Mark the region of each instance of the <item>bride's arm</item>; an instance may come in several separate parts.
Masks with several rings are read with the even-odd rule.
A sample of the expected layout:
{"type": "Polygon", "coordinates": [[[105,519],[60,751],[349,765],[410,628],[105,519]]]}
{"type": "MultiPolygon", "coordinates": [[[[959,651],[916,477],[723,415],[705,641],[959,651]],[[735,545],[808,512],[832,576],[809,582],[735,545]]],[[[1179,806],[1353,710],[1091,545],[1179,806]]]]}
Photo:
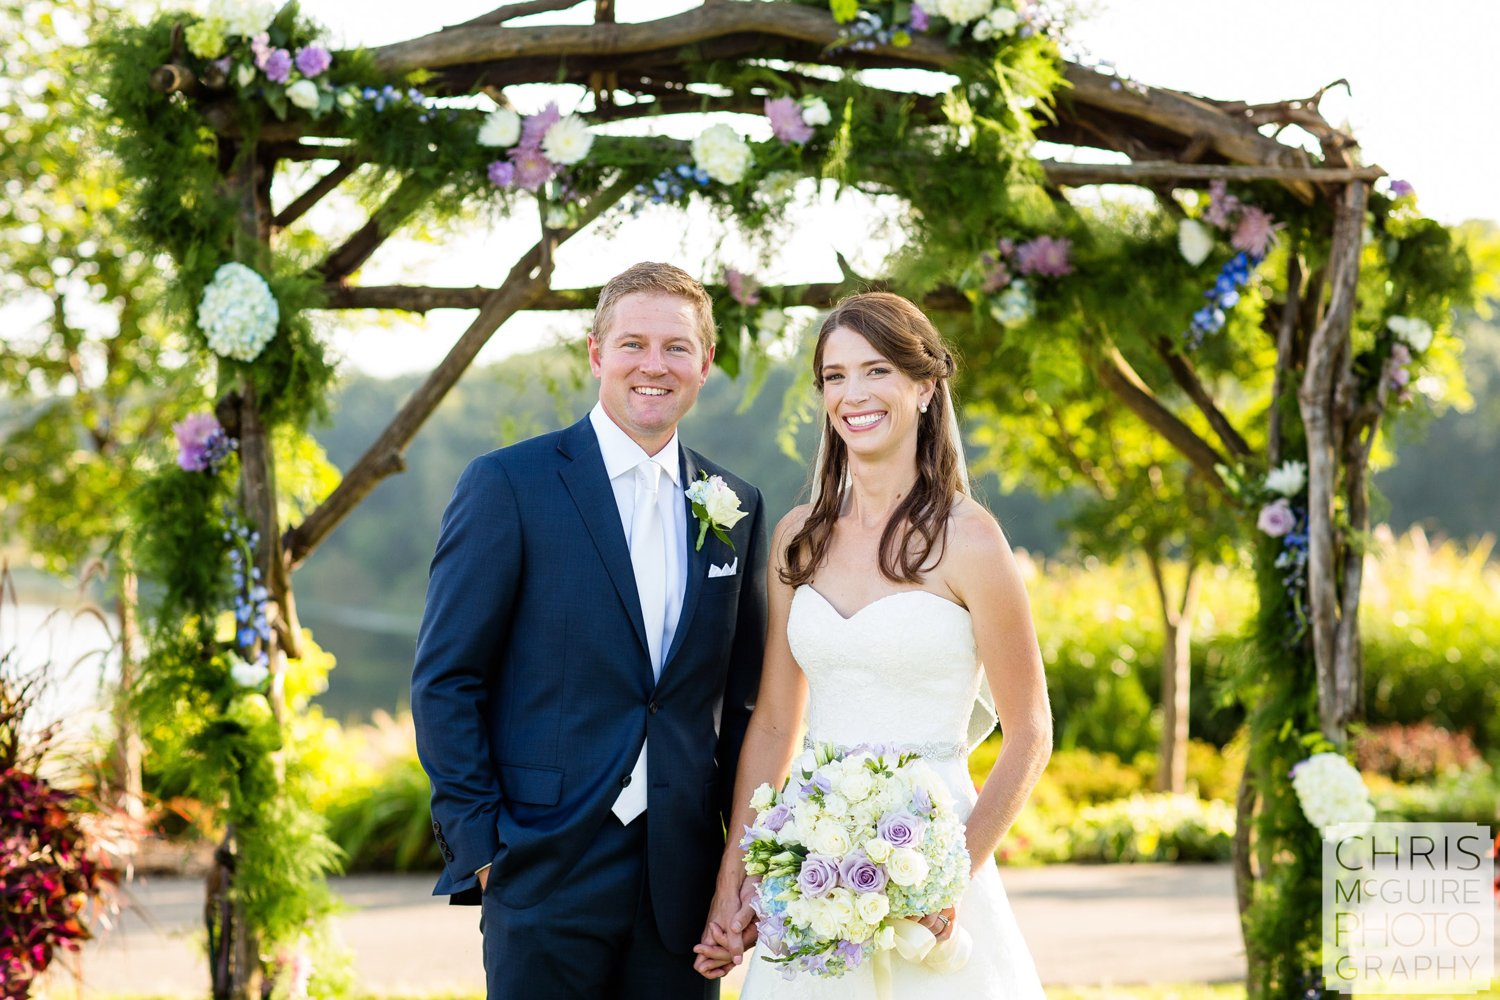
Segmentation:
{"type": "Polygon", "coordinates": [[[1003,738],[1001,751],[983,786],[967,824],[967,844],[975,872],[995,852],[1045,768],[1051,752],[1052,724],[1043,665],[1020,568],[1010,547],[994,518],[978,504],[968,500],[956,511],[941,567],[943,579],[970,611],[978,652],[995,699],[1003,738]]]}
{"type": "Polygon", "coordinates": [[[769,609],[764,661],[756,700],[740,752],[734,788],[734,803],[713,901],[695,967],[711,979],[723,974],[730,965],[722,957],[727,953],[735,958],[742,952],[743,928],[736,932],[730,925],[742,907],[741,892],[745,877],[740,840],[744,828],[754,823],[755,811],[748,805],[752,793],[762,782],[780,787],[799,748],[797,744],[807,697],[806,679],[793,658],[787,638],[787,626],[793,590],[780,580],[786,542],[805,516],[806,508],[796,508],[782,519],[774,532],[767,583],[769,609]],[[714,940],[711,926],[717,925],[728,946],[714,940]]]}

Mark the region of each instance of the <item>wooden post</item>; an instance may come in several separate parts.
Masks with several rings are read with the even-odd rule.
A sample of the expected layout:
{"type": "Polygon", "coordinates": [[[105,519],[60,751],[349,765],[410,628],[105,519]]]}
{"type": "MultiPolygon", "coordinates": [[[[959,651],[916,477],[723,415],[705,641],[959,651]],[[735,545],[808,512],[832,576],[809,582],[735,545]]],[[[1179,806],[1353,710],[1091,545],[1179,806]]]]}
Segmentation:
{"type": "Polygon", "coordinates": [[[1328,268],[1331,288],[1327,310],[1309,342],[1305,371],[1297,398],[1306,433],[1308,452],[1308,593],[1313,647],[1318,681],[1320,728],[1327,739],[1339,745],[1345,740],[1347,724],[1354,718],[1357,702],[1352,686],[1353,656],[1340,663],[1337,655],[1341,604],[1336,566],[1340,547],[1334,515],[1342,447],[1337,438],[1335,403],[1341,364],[1348,364],[1367,189],[1362,181],[1348,183],[1336,209],[1328,268]]]}

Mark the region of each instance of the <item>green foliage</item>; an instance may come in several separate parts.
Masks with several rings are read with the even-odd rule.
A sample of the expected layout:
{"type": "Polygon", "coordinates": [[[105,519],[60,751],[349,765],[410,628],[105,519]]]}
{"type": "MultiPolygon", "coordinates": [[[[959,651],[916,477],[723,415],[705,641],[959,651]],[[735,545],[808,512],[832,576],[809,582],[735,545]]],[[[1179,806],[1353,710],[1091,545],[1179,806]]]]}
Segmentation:
{"type": "Polygon", "coordinates": [[[1234,826],[1234,809],[1226,803],[1200,800],[1196,796],[1156,793],[1135,795],[1130,798],[1082,809],[1069,830],[1071,861],[1151,862],[1222,861],[1230,857],[1234,826]]]}
{"type": "Polygon", "coordinates": [[[140,484],[128,500],[135,531],[134,547],[140,571],[162,589],[155,614],[168,618],[180,615],[207,615],[227,600],[228,582],[225,569],[229,548],[223,511],[232,494],[223,475],[185,472],[170,466],[140,484]]]}
{"type": "Polygon", "coordinates": [[[1493,828],[1500,824],[1500,777],[1492,767],[1481,762],[1459,770],[1450,770],[1429,783],[1405,785],[1366,776],[1378,818],[1382,822],[1469,822],[1493,828]]]}

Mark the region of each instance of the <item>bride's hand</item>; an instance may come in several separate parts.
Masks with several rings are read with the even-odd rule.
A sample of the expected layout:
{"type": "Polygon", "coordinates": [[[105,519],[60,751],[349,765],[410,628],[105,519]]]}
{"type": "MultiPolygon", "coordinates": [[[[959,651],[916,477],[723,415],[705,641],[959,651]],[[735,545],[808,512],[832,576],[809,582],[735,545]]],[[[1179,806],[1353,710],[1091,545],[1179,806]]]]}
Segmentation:
{"type": "Polygon", "coordinates": [[[953,932],[956,925],[957,911],[957,906],[951,906],[935,914],[930,914],[920,918],[918,922],[931,931],[939,942],[943,942],[949,939],[953,932]]]}
{"type": "Polygon", "coordinates": [[[695,959],[693,968],[706,978],[716,979],[725,975],[735,966],[742,962],[744,952],[754,945],[757,933],[755,912],[751,905],[759,880],[746,878],[735,888],[722,883],[712,901],[707,922],[699,944],[694,946],[695,959]]]}

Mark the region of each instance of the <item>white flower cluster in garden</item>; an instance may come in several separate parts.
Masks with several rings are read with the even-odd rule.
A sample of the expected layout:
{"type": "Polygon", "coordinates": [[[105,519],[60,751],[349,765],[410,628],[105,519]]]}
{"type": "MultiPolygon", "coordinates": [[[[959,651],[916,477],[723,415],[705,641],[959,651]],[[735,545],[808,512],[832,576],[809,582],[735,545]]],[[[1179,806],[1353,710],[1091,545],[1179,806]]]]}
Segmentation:
{"type": "Polygon", "coordinates": [[[1368,791],[1359,772],[1341,753],[1325,752],[1311,756],[1292,767],[1291,779],[1304,815],[1320,833],[1333,826],[1344,823],[1369,823],[1374,821],[1376,813],[1368,791]]]}
{"type": "Polygon", "coordinates": [[[218,355],[244,362],[252,362],[275,336],[279,319],[279,306],[267,283],[256,271],[240,263],[230,262],[219,267],[204,292],[197,311],[198,324],[205,334],[210,348],[218,355]]]}
{"type": "Polygon", "coordinates": [[[706,129],[692,141],[691,148],[695,165],[703,170],[713,179],[725,184],[735,184],[743,179],[752,162],[752,152],[747,142],[732,128],[725,124],[717,124],[706,129]]]}
{"type": "Polygon", "coordinates": [[[1288,461],[1268,472],[1264,480],[1264,485],[1267,490],[1285,497],[1294,498],[1301,492],[1306,483],[1307,466],[1303,461],[1288,461]]]}
{"type": "Polygon", "coordinates": [[[783,965],[787,971],[838,977],[871,955],[896,946],[895,921],[938,912],[958,901],[968,881],[970,864],[963,829],[947,786],[920,758],[893,750],[856,748],[843,753],[825,743],[800,757],[781,792],[761,785],[750,801],[758,816],[741,841],[747,873],[762,879],[757,892],[758,942],[767,960],[783,965]]]}

